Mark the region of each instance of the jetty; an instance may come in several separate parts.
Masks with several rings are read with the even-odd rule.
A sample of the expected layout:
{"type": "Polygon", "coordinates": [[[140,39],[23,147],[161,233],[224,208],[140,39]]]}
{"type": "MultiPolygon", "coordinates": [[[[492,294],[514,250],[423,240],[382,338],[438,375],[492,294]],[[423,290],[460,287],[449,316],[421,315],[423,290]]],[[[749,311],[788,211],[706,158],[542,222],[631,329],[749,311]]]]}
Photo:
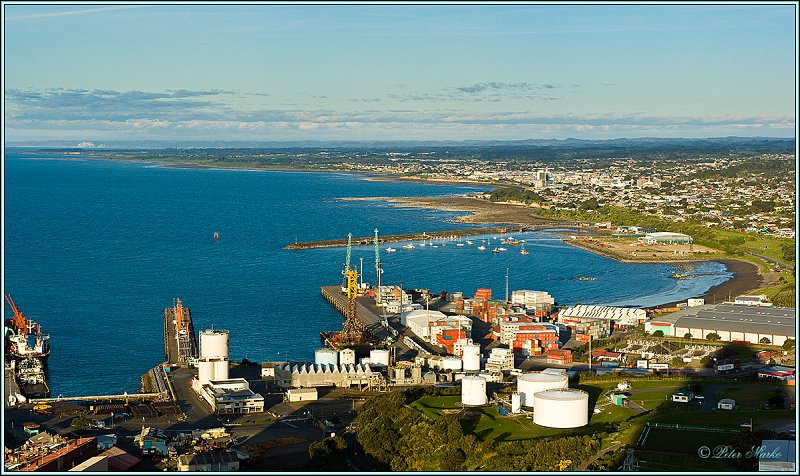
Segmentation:
{"type": "MultiPolygon", "coordinates": [[[[539,227],[521,226],[486,227],[430,232],[389,235],[380,236],[378,239],[379,244],[407,241],[416,241],[435,239],[448,239],[452,237],[459,237],[475,235],[490,234],[520,233],[537,229],[552,228],[553,224],[539,227]]],[[[309,242],[298,242],[288,245],[283,249],[292,250],[347,246],[347,239],[336,239],[334,240],[328,240],[309,242]]],[[[365,237],[352,238],[352,245],[374,245],[374,236],[365,237]]]]}

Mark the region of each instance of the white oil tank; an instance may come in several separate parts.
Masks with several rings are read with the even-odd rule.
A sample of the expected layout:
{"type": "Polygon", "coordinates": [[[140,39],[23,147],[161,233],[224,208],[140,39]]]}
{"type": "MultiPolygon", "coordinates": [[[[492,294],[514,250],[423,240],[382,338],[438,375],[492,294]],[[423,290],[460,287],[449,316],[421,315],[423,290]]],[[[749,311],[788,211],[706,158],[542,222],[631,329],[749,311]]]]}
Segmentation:
{"type": "Polygon", "coordinates": [[[467,406],[478,406],[487,404],[486,384],[486,380],[480,377],[474,376],[465,376],[461,379],[462,391],[462,405],[467,406]]]}
{"type": "Polygon", "coordinates": [[[335,349],[323,348],[315,350],[315,364],[320,365],[328,365],[336,367],[338,364],[338,353],[335,349]]]}
{"type": "Polygon", "coordinates": [[[467,344],[463,346],[463,367],[464,371],[480,371],[480,344],[467,344]]]}
{"type": "Polygon", "coordinates": [[[460,371],[462,368],[462,361],[458,357],[452,356],[446,356],[441,359],[441,367],[443,370],[447,370],[460,371]]]}
{"type": "Polygon", "coordinates": [[[516,414],[521,413],[521,395],[517,392],[516,392],[512,394],[511,401],[511,405],[512,413],[516,414]]]}
{"type": "Polygon", "coordinates": [[[533,420],[537,425],[553,428],[575,428],[584,426],[588,424],[588,416],[589,396],[587,392],[581,390],[564,388],[547,390],[535,393],[533,397],[535,404],[533,420]]]}
{"type": "Polygon", "coordinates": [[[343,349],[339,351],[339,365],[355,365],[356,361],[356,355],[354,349],[343,349]]]}
{"type": "Polygon", "coordinates": [[[202,360],[197,362],[198,374],[198,381],[200,386],[207,384],[212,380],[215,380],[215,374],[214,361],[202,360]]]}
{"type": "Polygon", "coordinates": [[[517,392],[520,394],[522,406],[534,407],[534,402],[533,395],[538,392],[551,389],[568,388],[568,377],[565,375],[554,374],[539,372],[534,372],[521,375],[517,377],[517,392]]]}
{"type": "Polygon", "coordinates": [[[229,332],[226,330],[205,330],[200,332],[200,358],[206,358],[211,359],[222,358],[226,359],[229,358],[229,332]]]}
{"type": "Polygon", "coordinates": [[[214,380],[227,380],[228,378],[229,363],[227,359],[220,359],[214,361],[214,380]]]}
{"type": "Polygon", "coordinates": [[[374,349],[370,351],[370,363],[375,366],[379,366],[388,367],[389,363],[390,353],[388,349],[374,349]]]}
{"type": "Polygon", "coordinates": [[[371,365],[371,361],[369,357],[364,357],[359,359],[359,364],[362,365],[371,365]]]}

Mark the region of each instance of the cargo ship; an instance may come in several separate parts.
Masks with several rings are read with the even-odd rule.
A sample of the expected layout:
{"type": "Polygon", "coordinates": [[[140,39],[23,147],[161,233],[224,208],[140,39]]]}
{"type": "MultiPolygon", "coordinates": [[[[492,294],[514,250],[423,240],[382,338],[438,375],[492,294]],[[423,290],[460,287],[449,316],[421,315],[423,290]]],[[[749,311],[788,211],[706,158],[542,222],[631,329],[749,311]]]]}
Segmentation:
{"type": "Polygon", "coordinates": [[[45,335],[42,331],[41,327],[36,321],[26,318],[15,304],[11,296],[7,294],[5,297],[13,312],[13,316],[5,320],[5,337],[7,341],[8,357],[14,360],[23,360],[27,358],[34,358],[40,360],[43,364],[50,355],[50,350],[49,335],[45,335]]]}
{"type": "Polygon", "coordinates": [[[27,398],[46,398],[50,396],[50,390],[46,383],[43,365],[38,358],[28,357],[20,361],[17,371],[17,377],[20,389],[27,398]]]}

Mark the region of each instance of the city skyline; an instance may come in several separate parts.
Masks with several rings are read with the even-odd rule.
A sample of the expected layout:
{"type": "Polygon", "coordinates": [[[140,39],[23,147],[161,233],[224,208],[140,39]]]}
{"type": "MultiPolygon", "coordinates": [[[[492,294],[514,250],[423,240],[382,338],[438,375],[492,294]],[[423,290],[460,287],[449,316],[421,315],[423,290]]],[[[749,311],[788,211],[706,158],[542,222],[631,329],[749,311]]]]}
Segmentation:
{"type": "Polygon", "coordinates": [[[6,141],[69,140],[221,140],[512,140],[527,139],[744,136],[795,137],[796,5],[637,5],[275,5],[26,5],[5,3],[4,119],[6,141]]]}

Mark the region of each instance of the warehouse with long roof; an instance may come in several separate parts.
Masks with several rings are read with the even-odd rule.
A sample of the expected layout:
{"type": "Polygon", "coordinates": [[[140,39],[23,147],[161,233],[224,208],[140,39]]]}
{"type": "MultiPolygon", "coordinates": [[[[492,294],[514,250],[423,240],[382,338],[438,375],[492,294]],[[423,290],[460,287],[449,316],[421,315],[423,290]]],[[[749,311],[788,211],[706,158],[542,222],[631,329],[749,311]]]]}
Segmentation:
{"type": "Polygon", "coordinates": [[[679,311],[645,323],[645,331],[652,333],[658,330],[669,336],[682,337],[688,334],[697,339],[705,339],[709,333],[717,333],[723,341],[745,341],[758,344],[762,338],[766,338],[774,345],[781,345],[788,339],[795,339],[795,308],[749,306],[726,303],[722,304],[688,307],[679,311]]]}

